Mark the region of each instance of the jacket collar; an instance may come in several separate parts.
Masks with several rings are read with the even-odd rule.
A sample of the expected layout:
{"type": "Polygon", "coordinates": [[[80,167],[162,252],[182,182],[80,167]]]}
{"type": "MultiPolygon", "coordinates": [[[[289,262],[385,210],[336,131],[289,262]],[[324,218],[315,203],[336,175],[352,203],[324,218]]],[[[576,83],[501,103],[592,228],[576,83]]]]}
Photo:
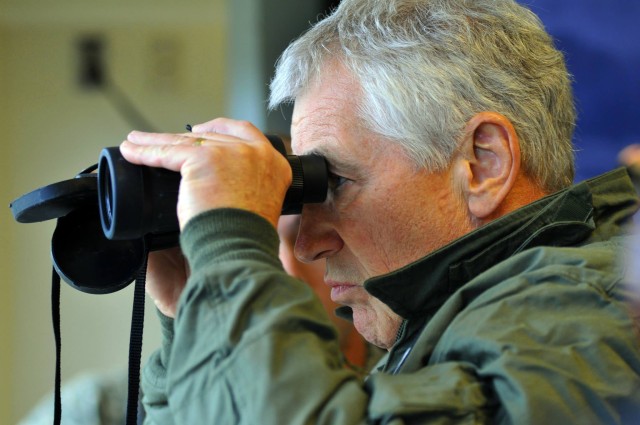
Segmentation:
{"type": "MultiPolygon", "coordinates": [[[[403,318],[409,319],[431,315],[454,292],[472,278],[498,263],[527,248],[544,245],[551,246],[572,246],[587,240],[607,236],[595,235],[596,221],[610,222],[610,228],[604,231],[609,235],[620,231],[619,226],[622,222],[628,220],[636,209],[637,198],[625,169],[618,169],[541,199],[481,227],[415,262],[388,274],[370,279],[365,284],[365,289],[386,304],[403,318]]],[[[342,317],[350,318],[352,309],[342,306],[336,313],[342,317]]]]}

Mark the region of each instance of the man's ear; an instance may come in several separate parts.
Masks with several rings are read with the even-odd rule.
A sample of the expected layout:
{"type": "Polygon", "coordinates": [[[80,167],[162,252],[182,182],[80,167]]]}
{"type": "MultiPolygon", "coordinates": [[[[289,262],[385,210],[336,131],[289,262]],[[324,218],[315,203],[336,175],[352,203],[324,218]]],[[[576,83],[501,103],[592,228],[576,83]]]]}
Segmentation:
{"type": "Polygon", "coordinates": [[[507,118],[500,114],[493,112],[480,112],[469,120],[465,129],[463,141],[460,147],[458,162],[459,170],[458,178],[464,192],[469,211],[473,217],[482,221],[491,219],[501,215],[502,205],[505,199],[512,189],[520,170],[520,150],[518,137],[512,124],[507,118]]]}

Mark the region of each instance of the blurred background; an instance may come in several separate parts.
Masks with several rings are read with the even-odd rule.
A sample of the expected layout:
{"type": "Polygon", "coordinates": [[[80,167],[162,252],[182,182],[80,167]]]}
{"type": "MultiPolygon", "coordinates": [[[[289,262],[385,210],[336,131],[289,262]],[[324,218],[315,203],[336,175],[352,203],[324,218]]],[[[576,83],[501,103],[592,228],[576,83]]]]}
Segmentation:
{"type": "MultiPolygon", "coordinates": [[[[91,0],[0,0],[0,201],[0,245],[0,423],[16,423],[43,397],[53,390],[55,356],[50,303],[51,268],[49,245],[55,222],[16,224],[7,205],[18,196],[47,184],[72,178],[81,170],[96,162],[101,147],[118,145],[131,129],[182,132],[186,123],[200,123],[220,115],[249,120],[265,131],[288,134],[290,109],[266,115],[267,88],[275,60],[288,42],[339,1],[319,0],[113,0],[102,2],[91,0]]],[[[627,144],[640,141],[640,52],[638,47],[640,3],[635,0],[523,0],[539,14],[567,57],[574,78],[580,116],[576,139],[578,151],[578,181],[617,166],[617,152],[627,144]]],[[[125,368],[127,363],[133,285],[112,295],[91,295],[78,292],[63,283],[61,297],[63,383],[87,372],[102,373],[125,368]]],[[[143,362],[160,341],[153,305],[147,303],[143,362]]]]}
{"type": "Polygon", "coordinates": [[[576,180],[580,181],[601,174],[618,166],[618,153],[627,145],[640,143],[640,28],[640,0],[519,0],[529,6],[540,18],[560,49],[564,53],[569,70],[573,77],[573,85],[578,115],[577,127],[574,136],[574,144],[576,151],[576,180]]]}
{"type": "MultiPolygon", "coordinates": [[[[8,207],[12,200],[41,186],[72,178],[81,170],[97,161],[101,147],[118,145],[132,129],[181,132],[187,123],[200,123],[221,115],[250,120],[265,131],[288,133],[287,113],[266,114],[267,91],[275,60],[289,42],[335,2],[323,0],[145,0],[130,1],[60,0],[51,3],[38,0],[0,0],[0,128],[2,135],[0,161],[0,245],[0,415],[0,423],[15,423],[53,389],[55,357],[50,305],[51,281],[50,241],[55,221],[17,225],[8,207]]],[[[63,383],[87,372],[105,373],[127,367],[133,285],[111,295],[92,295],[79,292],[62,282],[61,298],[62,370],[63,383]]],[[[147,302],[142,362],[159,344],[157,321],[152,304],[147,302]]]]}

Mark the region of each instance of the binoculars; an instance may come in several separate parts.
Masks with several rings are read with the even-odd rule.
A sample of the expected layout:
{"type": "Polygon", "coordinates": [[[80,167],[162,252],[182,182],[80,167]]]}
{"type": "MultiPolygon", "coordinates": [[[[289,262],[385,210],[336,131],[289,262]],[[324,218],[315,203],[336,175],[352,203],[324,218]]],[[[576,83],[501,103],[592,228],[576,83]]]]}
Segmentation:
{"type": "MultiPolygon", "coordinates": [[[[99,294],[114,292],[123,288],[133,281],[145,262],[149,252],[179,245],[179,228],[176,210],[181,175],[177,172],[131,164],[124,159],[116,146],[102,149],[97,164],[87,168],[71,179],[41,187],[18,198],[10,204],[14,218],[21,223],[38,222],[56,218],[57,224],[51,241],[51,253],[55,271],[70,285],[84,292],[99,294]]],[[[278,136],[266,136],[275,149],[287,158],[292,170],[293,179],[283,202],[282,214],[299,214],[304,204],[324,202],[328,187],[328,173],[325,159],[318,155],[287,155],[284,144],[278,136]]]]}

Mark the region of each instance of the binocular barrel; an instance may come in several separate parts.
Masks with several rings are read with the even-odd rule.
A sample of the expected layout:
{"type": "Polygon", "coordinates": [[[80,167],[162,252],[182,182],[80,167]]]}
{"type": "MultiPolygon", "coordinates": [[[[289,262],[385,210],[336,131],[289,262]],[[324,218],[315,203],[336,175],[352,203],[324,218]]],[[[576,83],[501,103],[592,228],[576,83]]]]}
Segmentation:
{"type": "MultiPolygon", "coordinates": [[[[181,178],[180,173],[162,169],[131,164],[124,159],[116,146],[102,149],[98,164],[98,200],[102,229],[107,238],[113,240],[137,239],[146,235],[160,235],[179,231],[179,227],[176,209],[181,178]]],[[[301,212],[303,203],[316,203],[326,200],[328,185],[328,173],[325,159],[317,155],[286,155],[282,141],[276,136],[267,136],[275,148],[286,157],[292,169],[293,179],[284,200],[282,214],[296,214],[301,212]]]]}

